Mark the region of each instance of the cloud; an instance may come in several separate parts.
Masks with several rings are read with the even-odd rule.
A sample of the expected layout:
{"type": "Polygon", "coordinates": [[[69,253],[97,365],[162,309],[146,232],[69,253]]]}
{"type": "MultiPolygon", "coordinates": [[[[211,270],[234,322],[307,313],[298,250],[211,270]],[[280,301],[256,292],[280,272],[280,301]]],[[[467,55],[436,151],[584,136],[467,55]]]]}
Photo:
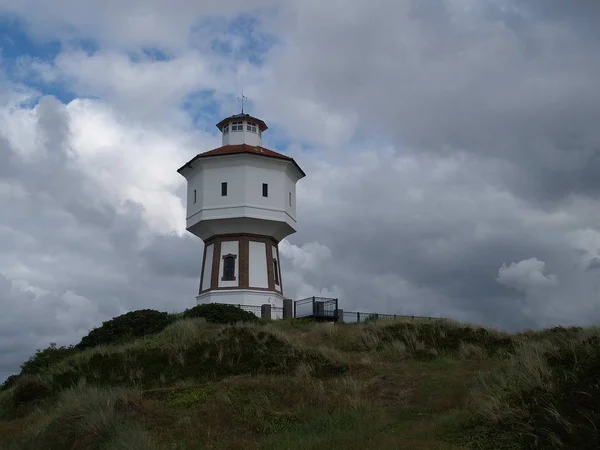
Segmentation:
{"type": "Polygon", "coordinates": [[[538,288],[547,288],[556,286],[559,282],[554,274],[544,274],[546,263],[535,258],[531,258],[519,262],[508,265],[504,264],[499,270],[497,279],[499,283],[509,286],[519,290],[526,291],[538,288]]]}
{"type": "Polygon", "coordinates": [[[167,5],[159,1],[133,0],[124,4],[116,0],[102,1],[91,1],[84,4],[75,0],[59,0],[53,3],[52,7],[29,0],[16,3],[4,0],[0,2],[0,13],[15,16],[25,23],[30,34],[39,40],[51,40],[58,39],[67,41],[89,39],[96,41],[101,45],[122,50],[156,47],[174,51],[188,46],[191,32],[201,19],[207,17],[230,17],[259,8],[272,7],[276,2],[269,0],[228,0],[224,1],[206,0],[200,2],[188,0],[177,0],[167,5]]]}
{"type": "Polygon", "coordinates": [[[5,313],[0,317],[0,353],[2,360],[0,367],[0,379],[3,379],[24,361],[25,355],[33,355],[36,349],[48,347],[49,342],[55,342],[59,345],[69,345],[75,342],[94,325],[99,315],[97,305],[88,299],[69,291],[54,293],[38,289],[21,283],[21,286],[0,274],[0,306],[5,313]]]}
{"type": "MultiPolygon", "coordinates": [[[[200,241],[178,235],[176,223],[185,220],[155,201],[143,196],[136,198],[134,189],[153,188],[158,196],[175,199],[176,212],[182,213],[181,199],[168,191],[180,185],[168,177],[162,178],[153,167],[152,145],[146,146],[146,158],[134,153],[125,157],[122,146],[88,148],[82,136],[96,133],[107,142],[103,129],[114,137],[124,130],[112,120],[86,120],[87,113],[95,117],[107,112],[96,104],[96,111],[85,111],[75,105],[65,105],[50,97],[42,97],[32,110],[18,107],[3,113],[9,130],[19,127],[13,120],[25,123],[24,128],[32,131],[35,137],[32,148],[20,147],[20,132],[1,139],[0,158],[0,197],[4,206],[0,227],[0,269],[2,290],[0,298],[5,310],[0,328],[0,341],[6,343],[2,350],[0,372],[11,372],[37,348],[43,348],[50,342],[75,343],[93,327],[110,318],[132,309],[147,308],[176,311],[193,306],[202,249],[200,241]],[[165,246],[165,229],[170,230],[172,246],[165,246]],[[159,221],[161,213],[169,215],[167,221],[159,221]],[[129,160],[133,167],[122,164],[129,160]]],[[[124,139],[115,139],[121,146],[137,133],[131,128],[124,139]]],[[[133,139],[139,145],[145,145],[145,139],[133,139]]],[[[88,104],[87,109],[94,110],[94,104],[88,104]]]]}
{"type": "MultiPolygon", "coordinates": [[[[286,37],[285,43],[273,49],[269,63],[271,78],[260,93],[260,102],[295,124],[297,117],[309,135],[319,134],[331,117],[344,123],[356,134],[388,139],[396,143],[396,151],[402,153],[408,150],[441,154],[464,151],[498,161],[506,166],[502,182],[511,191],[533,202],[563,200],[572,194],[591,195],[598,193],[598,150],[600,146],[600,132],[594,124],[600,115],[600,93],[594,87],[600,72],[600,63],[594,54],[599,31],[578,26],[590,16],[600,18],[597,7],[589,7],[580,2],[554,8],[564,10],[563,15],[551,14],[537,2],[527,6],[521,2],[469,2],[448,0],[435,2],[426,7],[417,1],[364,3],[352,2],[345,4],[343,14],[335,2],[324,3],[313,1],[295,3],[283,12],[278,25],[286,37]],[[279,101],[283,92],[292,100],[279,101]],[[288,109],[295,102],[297,113],[288,109]],[[310,109],[316,113],[303,116],[310,109]]],[[[346,145],[347,132],[335,134],[340,146],[346,145]]],[[[321,145],[330,145],[324,137],[321,145]]]]}
{"type": "Polygon", "coordinates": [[[331,259],[332,254],[330,248],[317,242],[304,243],[301,247],[290,244],[287,240],[283,240],[280,244],[279,250],[282,256],[283,257],[289,259],[294,269],[303,270],[318,270],[331,259]]]}

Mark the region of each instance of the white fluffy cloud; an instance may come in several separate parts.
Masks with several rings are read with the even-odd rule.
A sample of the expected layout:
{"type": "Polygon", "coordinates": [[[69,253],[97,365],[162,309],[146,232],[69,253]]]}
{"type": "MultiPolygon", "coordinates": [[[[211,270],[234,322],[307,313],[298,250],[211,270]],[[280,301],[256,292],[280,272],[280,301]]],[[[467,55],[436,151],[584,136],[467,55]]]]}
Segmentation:
{"type": "Polygon", "coordinates": [[[557,287],[558,281],[555,275],[544,273],[546,269],[546,263],[535,258],[531,258],[519,262],[508,265],[505,264],[499,269],[497,278],[500,283],[519,290],[526,291],[539,288],[557,287]]]}

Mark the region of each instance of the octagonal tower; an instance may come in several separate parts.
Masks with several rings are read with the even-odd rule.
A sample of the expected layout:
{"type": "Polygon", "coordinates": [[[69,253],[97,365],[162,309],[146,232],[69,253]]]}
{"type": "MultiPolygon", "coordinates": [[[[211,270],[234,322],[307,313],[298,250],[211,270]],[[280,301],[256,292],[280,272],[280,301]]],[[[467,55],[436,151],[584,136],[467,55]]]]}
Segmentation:
{"type": "Polygon", "coordinates": [[[293,158],[262,147],[262,133],[268,128],[264,121],[244,113],[227,117],[216,125],[222,133],[222,146],[197,155],[177,171],[187,179],[187,230],[202,239],[205,244],[197,303],[221,303],[257,306],[267,303],[277,307],[283,307],[283,284],[279,260],[278,244],[282,239],[296,231],[296,183],[306,175],[293,158]]]}

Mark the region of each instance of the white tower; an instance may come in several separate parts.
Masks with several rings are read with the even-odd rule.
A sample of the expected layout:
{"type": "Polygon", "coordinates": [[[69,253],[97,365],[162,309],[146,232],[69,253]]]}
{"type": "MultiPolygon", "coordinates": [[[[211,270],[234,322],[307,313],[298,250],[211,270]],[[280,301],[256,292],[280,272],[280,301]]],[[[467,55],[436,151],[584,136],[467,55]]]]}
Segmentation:
{"type": "Polygon", "coordinates": [[[221,303],[259,306],[267,303],[279,308],[283,306],[283,285],[279,261],[278,244],[282,239],[296,231],[296,182],[306,175],[293,158],[270,150],[261,146],[262,133],[268,128],[264,121],[243,113],[228,117],[216,125],[222,133],[222,146],[197,155],[177,171],[187,179],[187,230],[202,239],[205,243],[199,291],[196,298],[198,303],[221,303]]]}

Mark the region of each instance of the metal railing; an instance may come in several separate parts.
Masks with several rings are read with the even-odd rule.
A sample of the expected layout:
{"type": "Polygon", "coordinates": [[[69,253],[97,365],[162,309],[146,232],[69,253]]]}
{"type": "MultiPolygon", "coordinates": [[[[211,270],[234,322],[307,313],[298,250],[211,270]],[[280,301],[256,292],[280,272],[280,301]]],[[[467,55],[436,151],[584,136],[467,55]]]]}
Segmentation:
{"type": "Polygon", "coordinates": [[[303,299],[294,302],[294,310],[293,314],[294,318],[311,317],[319,319],[324,319],[328,318],[333,319],[337,319],[338,299],[315,297],[310,297],[303,299]]]}
{"type": "MultiPolygon", "coordinates": [[[[344,311],[340,317],[337,317],[338,311],[338,299],[315,297],[304,298],[293,303],[293,318],[314,318],[320,320],[342,321],[346,323],[362,323],[375,320],[381,320],[400,319],[420,321],[430,321],[443,320],[439,317],[419,316],[412,315],[386,314],[351,311],[344,311]]],[[[262,306],[250,305],[233,304],[231,305],[252,313],[262,319],[262,306]]],[[[280,307],[271,306],[271,319],[276,320],[283,319],[283,312],[284,308],[280,307]]]]}
{"type": "Polygon", "coordinates": [[[440,320],[442,319],[437,317],[421,316],[407,315],[385,314],[375,313],[357,312],[343,311],[343,321],[347,323],[363,323],[367,321],[374,320],[406,319],[409,320],[420,320],[431,321],[440,320]]]}

